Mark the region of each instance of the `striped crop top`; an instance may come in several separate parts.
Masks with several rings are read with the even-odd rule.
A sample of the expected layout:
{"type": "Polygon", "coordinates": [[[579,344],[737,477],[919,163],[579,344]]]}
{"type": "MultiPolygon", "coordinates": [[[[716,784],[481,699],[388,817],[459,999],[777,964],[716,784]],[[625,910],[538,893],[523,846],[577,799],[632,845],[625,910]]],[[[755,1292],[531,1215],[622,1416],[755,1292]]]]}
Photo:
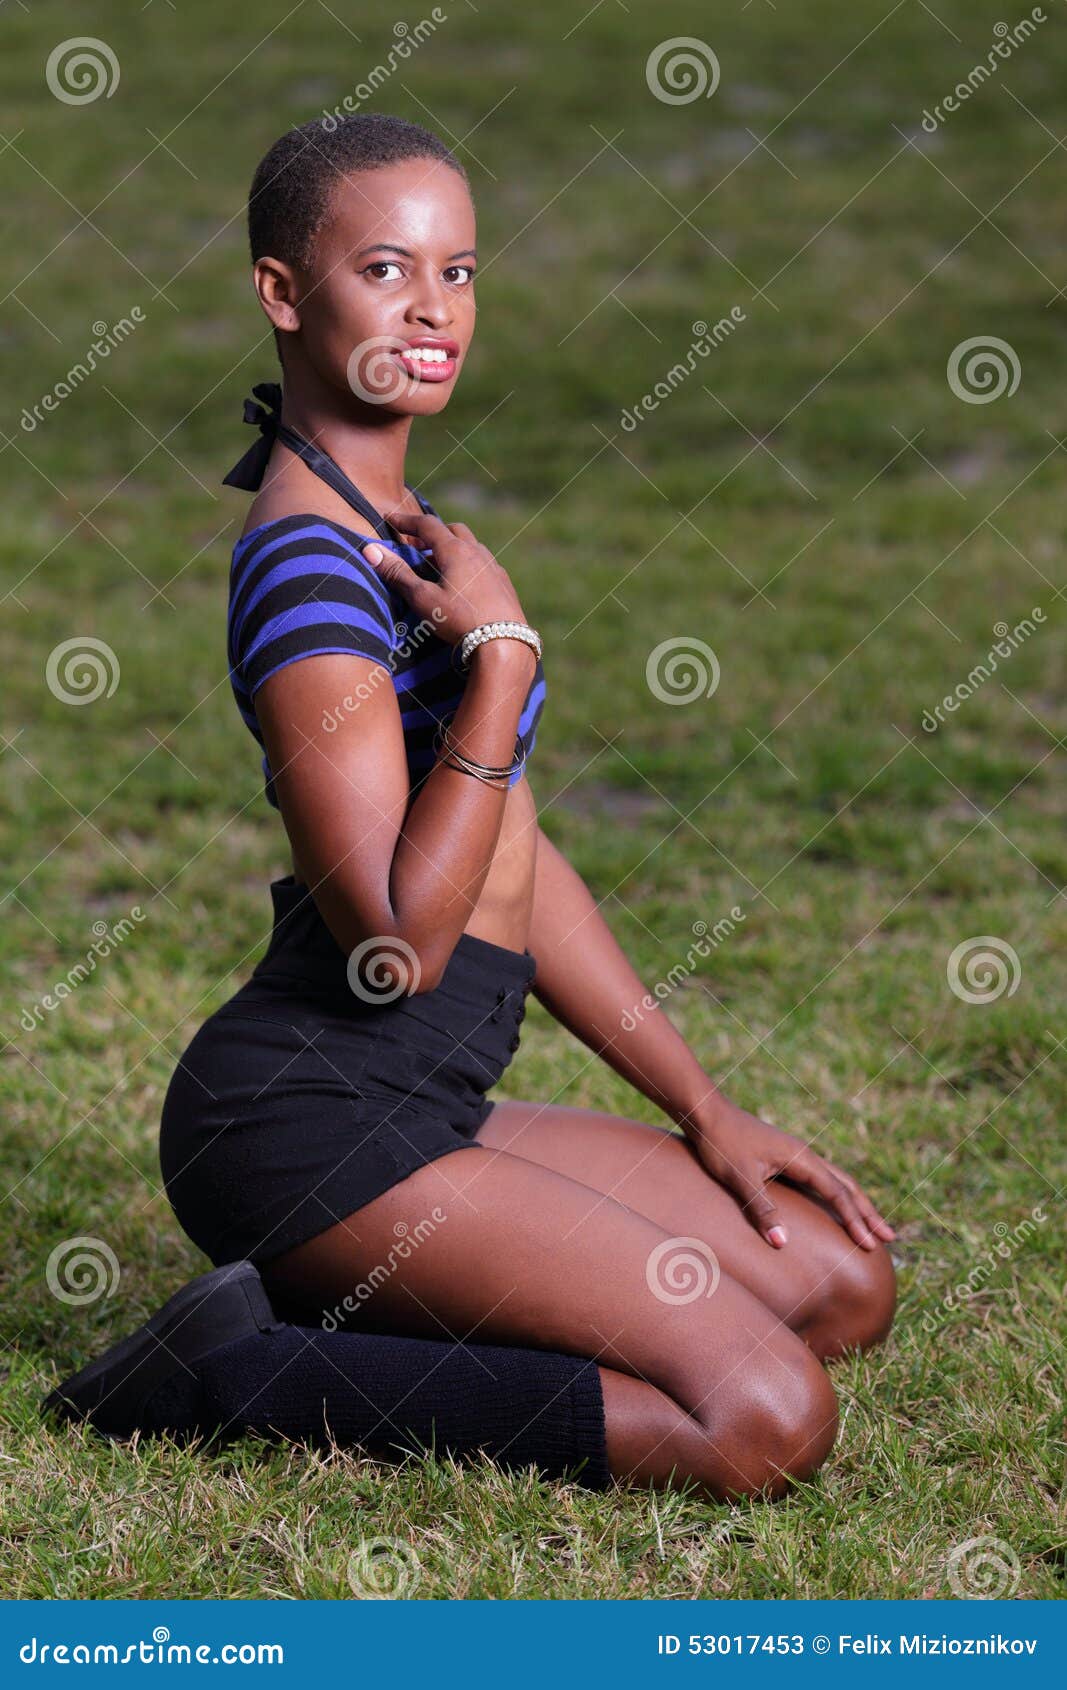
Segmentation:
{"type": "MultiPolygon", "coordinates": [[[[267,802],[279,809],[272,773],[253,704],[257,688],[280,668],[303,657],[332,652],[349,652],[374,659],[391,670],[401,716],[411,787],[426,777],[439,757],[432,744],[441,719],[450,715],[462,697],[466,677],[453,666],[452,647],[416,618],[408,602],[379,575],[360,550],[367,543],[389,544],[372,532],[363,534],[325,518],[299,513],[261,524],[238,539],[232,553],[227,631],[230,680],[240,715],[260,746],[267,802]],[[417,624],[408,638],[409,620],[417,624]]],[[[540,657],[521,714],[518,729],[527,758],[533,749],[547,689],[540,657]]],[[[418,573],[433,580],[432,550],[397,542],[392,548],[418,573]]],[[[523,771],[516,769],[508,781],[513,786],[523,771]]]]}

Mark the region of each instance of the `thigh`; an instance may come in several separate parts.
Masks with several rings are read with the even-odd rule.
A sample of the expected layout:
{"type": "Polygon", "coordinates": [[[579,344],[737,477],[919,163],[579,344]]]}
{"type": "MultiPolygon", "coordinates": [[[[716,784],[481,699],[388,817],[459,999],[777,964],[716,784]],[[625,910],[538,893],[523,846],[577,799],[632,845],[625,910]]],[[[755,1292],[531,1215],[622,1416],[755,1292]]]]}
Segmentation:
{"type": "Polygon", "coordinates": [[[712,1178],[683,1134],[589,1109],[501,1100],[478,1130],[478,1142],[585,1181],[608,1197],[652,1219],[671,1236],[703,1239],[713,1250],[722,1268],[796,1331],[817,1336],[820,1354],[843,1347],[828,1329],[838,1301],[838,1337],[861,1344],[881,1334],[892,1308],[892,1268],[886,1251],[861,1251],[822,1203],[779,1181],[775,1194],[790,1241],[781,1252],[768,1245],[746,1218],[736,1198],[712,1178]]]}
{"type": "Polygon", "coordinates": [[[672,1236],[655,1222],[576,1179],[509,1153],[472,1145],[427,1164],[343,1221],[263,1266],[264,1279],[317,1304],[328,1319],[347,1295],[360,1323],[376,1322],[392,1331],[465,1341],[517,1344],[584,1356],[666,1394],[722,1455],[724,1471],[741,1472],[803,1431],[804,1443],[825,1452],[833,1436],[833,1396],[821,1367],[802,1342],[753,1294],[725,1273],[710,1273],[695,1295],[665,1297],[660,1267],[672,1236]]]}

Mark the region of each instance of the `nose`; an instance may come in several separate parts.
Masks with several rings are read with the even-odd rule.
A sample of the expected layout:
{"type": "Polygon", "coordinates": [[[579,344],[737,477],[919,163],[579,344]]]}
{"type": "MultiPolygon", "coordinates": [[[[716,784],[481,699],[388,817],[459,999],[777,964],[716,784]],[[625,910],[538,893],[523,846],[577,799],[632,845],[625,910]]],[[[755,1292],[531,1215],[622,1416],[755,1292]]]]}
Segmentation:
{"type": "Polygon", "coordinates": [[[416,289],[412,310],[417,321],[439,330],[445,329],[451,324],[454,307],[453,299],[447,285],[439,275],[431,271],[422,277],[416,289]]]}
{"type": "Polygon", "coordinates": [[[420,325],[438,332],[446,332],[451,325],[452,315],[450,306],[443,302],[424,299],[418,303],[414,310],[414,321],[420,325]]]}

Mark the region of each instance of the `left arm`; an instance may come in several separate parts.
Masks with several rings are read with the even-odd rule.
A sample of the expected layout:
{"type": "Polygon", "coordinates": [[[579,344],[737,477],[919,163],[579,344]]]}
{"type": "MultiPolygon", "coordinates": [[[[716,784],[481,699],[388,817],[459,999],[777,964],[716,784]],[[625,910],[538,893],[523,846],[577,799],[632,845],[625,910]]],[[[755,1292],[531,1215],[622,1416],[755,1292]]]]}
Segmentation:
{"type": "Polygon", "coordinates": [[[735,1194],[760,1232],[776,1248],[787,1242],[768,1180],[780,1172],[824,1198],[856,1242],[870,1249],[896,1235],[851,1176],[839,1170],[802,1143],[729,1102],[630,965],[581,877],[539,827],[530,945],[537,966],[531,992],[556,1019],[681,1127],[707,1171],[735,1194]]]}

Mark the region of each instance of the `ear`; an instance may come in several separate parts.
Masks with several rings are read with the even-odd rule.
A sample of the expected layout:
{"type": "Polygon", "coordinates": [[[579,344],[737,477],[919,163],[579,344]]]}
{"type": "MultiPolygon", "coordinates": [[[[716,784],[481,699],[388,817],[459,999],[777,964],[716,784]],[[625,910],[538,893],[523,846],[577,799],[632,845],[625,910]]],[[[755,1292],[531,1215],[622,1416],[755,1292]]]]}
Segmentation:
{"type": "Polygon", "coordinates": [[[258,259],[253,268],[253,281],[261,307],[276,330],[293,333],[300,328],[299,287],[294,267],[284,262],[270,257],[258,259]]]}

